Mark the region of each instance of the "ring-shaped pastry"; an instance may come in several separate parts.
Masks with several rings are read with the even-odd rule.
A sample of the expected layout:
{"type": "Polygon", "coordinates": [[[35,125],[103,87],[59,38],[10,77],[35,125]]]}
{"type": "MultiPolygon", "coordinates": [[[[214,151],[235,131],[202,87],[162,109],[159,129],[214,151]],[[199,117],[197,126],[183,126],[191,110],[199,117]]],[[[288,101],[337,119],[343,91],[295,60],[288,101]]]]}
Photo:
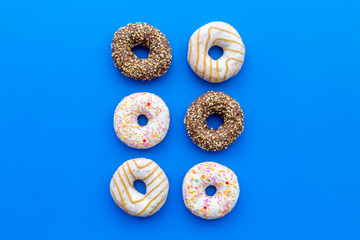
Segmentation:
{"type": "Polygon", "coordinates": [[[157,212],[164,204],[168,195],[169,183],[164,171],[153,161],[145,158],[135,158],[127,161],[120,166],[114,174],[110,183],[110,193],[117,205],[127,213],[134,216],[147,217],[157,212]],[[142,180],[146,185],[146,195],[139,192],[134,188],[133,184],[135,180],[142,180]]]}
{"type": "Polygon", "coordinates": [[[186,206],[194,215],[207,219],[216,219],[224,216],[231,211],[237,202],[240,191],[238,180],[234,172],[228,168],[220,164],[213,162],[203,162],[192,167],[187,173],[183,181],[182,191],[183,193],[183,199],[186,206]],[[216,193],[212,196],[208,196],[205,191],[208,186],[214,186],[216,189],[216,193]]]}
{"type": "Polygon", "coordinates": [[[201,27],[194,32],[189,41],[188,52],[188,61],[193,71],[200,77],[207,81],[214,83],[222,82],[236,75],[240,70],[243,64],[245,56],[245,47],[239,34],[235,28],[228,24],[223,22],[211,22],[201,27]],[[209,56],[208,52],[212,46],[220,46],[223,50],[223,54],[219,59],[215,60],[209,56]]]}
{"type": "Polygon", "coordinates": [[[193,102],[191,104],[188,108],[184,121],[186,129],[193,142],[203,149],[213,151],[219,151],[226,148],[234,142],[241,134],[243,130],[244,118],[243,112],[238,102],[234,99],[223,92],[209,91],[202,95],[193,102]],[[223,120],[222,125],[216,129],[210,129],[207,124],[206,119],[213,114],[218,114],[223,120]]]}
{"type": "Polygon", "coordinates": [[[161,142],[167,134],[170,122],[169,110],[165,103],[161,98],[154,94],[145,92],[141,92],[132,94],[124,98],[117,106],[114,115],[114,129],[119,139],[127,145],[134,148],[143,149],[151,148],[161,142]],[[149,122],[144,126],[140,126],[137,120],[140,115],[145,115],[149,122]]]}
{"type": "Polygon", "coordinates": [[[170,65],[172,57],[170,45],[164,34],[154,27],[145,23],[133,23],[119,29],[114,35],[111,46],[112,50],[112,56],[115,66],[126,76],[138,80],[150,80],[156,77],[158,77],[166,73],[170,65]],[[132,48],[139,45],[146,46],[149,50],[149,56],[145,59],[139,59],[132,50],[132,48]]]}

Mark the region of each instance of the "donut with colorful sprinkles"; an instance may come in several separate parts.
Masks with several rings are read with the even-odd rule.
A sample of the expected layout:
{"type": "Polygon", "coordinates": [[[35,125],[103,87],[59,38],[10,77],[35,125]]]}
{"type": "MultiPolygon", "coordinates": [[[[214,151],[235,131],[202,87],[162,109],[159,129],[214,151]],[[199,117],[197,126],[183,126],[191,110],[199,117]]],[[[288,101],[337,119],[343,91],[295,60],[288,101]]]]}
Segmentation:
{"type": "Polygon", "coordinates": [[[220,164],[213,162],[204,162],[196,165],[189,170],[184,178],[182,187],[183,199],[186,206],[193,214],[199,217],[210,220],[220,218],[224,216],[232,210],[236,204],[240,191],[238,180],[234,172],[228,168],[220,164]],[[205,189],[209,186],[214,186],[216,189],[216,193],[212,196],[207,196],[205,189]]]}
{"type": "Polygon", "coordinates": [[[139,92],[130,95],[124,98],[117,106],[114,115],[114,129],[119,139],[128,146],[139,149],[145,149],[153,147],[163,140],[167,133],[170,122],[169,110],[164,101],[159,97],[153,93],[139,92]],[[149,122],[144,126],[140,126],[137,119],[141,115],[145,115],[149,122]]]}

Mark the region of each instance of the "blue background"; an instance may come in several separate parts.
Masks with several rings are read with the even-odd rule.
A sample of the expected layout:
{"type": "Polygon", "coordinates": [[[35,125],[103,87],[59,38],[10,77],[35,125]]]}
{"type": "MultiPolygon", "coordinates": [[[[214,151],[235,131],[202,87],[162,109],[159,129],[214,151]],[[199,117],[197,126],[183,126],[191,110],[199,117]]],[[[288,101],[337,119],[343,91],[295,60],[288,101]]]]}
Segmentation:
{"type": "Polygon", "coordinates": [[[30,1],[0,1],[0,105],[1,109],[0,186],[0,239],[157,239],[193,239],[201,237],[248,239],[360,239],[360,108],[359,104],[360,76],[360,18],[358,1],[315,1],[311,0],[297,1],[227,1],[185,1],[181,3],[146,1],[30,1]],[[172,48],[173,60],[168,72],[162,77],[147,83],[125,78],[114,66],[111,58],[110,45],[114,32],[125,24],[139,21],[146,22],[158,28],[167,36],[172,48]],[[243,68],[238,75],[222,84],[209,84],[195,75],[187,64],[187,48],[189,37],[200,26],[215,20],[222,20],[234,26],[239,32],[246,46],[246,56],[243,68]],[[182,120],[190,103],[207,90],[223,91],[238,100],[245,114],[245,130],[239,139],[226,150],[216,153],[203,151],[189,139],[182,120]],[[124,161],[136,157],[145,157],[155,160],[165,171],[171,185],[166,205],[150,218],[136,218],[125,214],[113,201],[109,193],[109,183],[113,173],[124,161]],[[241,191],[238,203],[232,212],[220,220],[206,221],[192,215],[184,206],[181,193],[182,181],[189,168],[202,161],[215,161],[231,168],[238,175],[241,191]],[[112,123],[114,109],[123,97],[140,90],[157,94],[168,104],[171,116],[170,130],[163,142],[150,150],[138,150],[127,147],[115,136],[112,123]]]}

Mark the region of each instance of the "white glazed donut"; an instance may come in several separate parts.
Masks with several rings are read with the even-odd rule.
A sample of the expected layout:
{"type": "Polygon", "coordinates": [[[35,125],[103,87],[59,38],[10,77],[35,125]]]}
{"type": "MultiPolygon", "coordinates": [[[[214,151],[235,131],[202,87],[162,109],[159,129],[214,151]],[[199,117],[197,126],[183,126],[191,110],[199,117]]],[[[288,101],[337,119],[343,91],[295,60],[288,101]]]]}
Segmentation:
{"type": "Polygon", "coordinates": [[[221,218],[232,210],[236,203],[240,192],[240,190],[237,178],[234,172],[228,168],[220,164],[213,162],[203,162],[192,167],[187,173],[183,181],[182,189],[184,202],[187,208],[195,215],[205,219],[214,219],[221,218]],[[216,187],[216,193],[212,196],[207,196],[205,190],[208,186],[212,186],[216,187]]]}
{"type": "Polygon", "coordinates": [[[117,205],[127,213],[134,216],[147,217],[157,212],[162,207],[166,200],[169,188],[169,182],[164,172],[154,161],[143,158],[135,158],[127,161],[120,166],[114,174],[110,183],[110,193],[117,205]],[[145,195],[137,191],[133,186],[134,180],[143,180],[146,185],[146,193],[145,195]]]}
{"type": "Polygon", "coordinates": [[[120,102],[116,108],[114,116],[114,129],[119,139],[127,145],[134,148],[142,149],[151,148],[161,142],[166,135],[169,127],[170,119],[168,108],[163,100],[156,95],[151,93],[142,92],[132,94],[126,97],[120,102]],[[139,115],[145,115],[148,119],[147,125],[143,126],[139,126],[137,119],[139,115]]]}
{"type": "Polygon", "coordinates": [[[207,81],[215,83],[222,82],[236,75],[240,70],[243,64],[245,56],[245,47],[239,34],[231,25],[223,22],[211,22],[201,27],[194,32],[189,41],[188,54],[188,62],[195,73],[202,78],[207,81]],[[208,55],[208,51],[213,46],[220,46],[223,50],[223,55],[218,60],[214,60],[208,55]]]}

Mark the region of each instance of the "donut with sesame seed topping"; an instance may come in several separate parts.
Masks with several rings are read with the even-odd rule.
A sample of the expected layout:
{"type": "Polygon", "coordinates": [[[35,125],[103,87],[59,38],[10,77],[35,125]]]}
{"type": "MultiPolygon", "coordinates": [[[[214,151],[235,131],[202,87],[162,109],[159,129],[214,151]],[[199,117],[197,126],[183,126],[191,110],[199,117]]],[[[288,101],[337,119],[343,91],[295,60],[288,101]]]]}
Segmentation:
{"type": "Polygon", "coordinates": [[[114,128],[118,138],[128,146],[139,149],[145,149],[153,147],[162,141],[166,135],[169,127],[170,121],[169,109],[161,98],[154,94],[145,92],[141,92],[132,94],[124,98],[117,106],[114,115],[114,128]],[[141,115],[145,115],[148,120],[147,124],[144,126],[139,125],[138,118],[141,115]]]}
{"type": "Polygon", "coordinates": [[[112,57],[116,68],[117,68],[126,76],[138,80],[150,80],[156,77],[158,77],[166,73],[170,65],[172,57],[170,45],[165,35],[156,28],[146,23],[131,23],[119,29],[114,35],[111,46],[112,52],[112,57]],[[131,49],[136,46],[146,46],[149,50],[148,58],[143,59],[139,59],[131,49]]]}
{"type": "Polygon", "coordinates": [[[220,218],[224,216],[231,211],[236,204],[240,191],[238,180],[234,172],[228,168],[220,164],[213,162],[204,162],[196,165],[188,171],[183,181],[182,192],[185,205],[194,215],[208,220],[220,218]],[[214,186],[216,189],[216,193],[212,196],[207,195],[206,190],[208,186],[214,186]]]}
{"type": "Polygon", "coordinates": [[[234,142],[241,134],[244,128],[244,117],[242,109],[237,101],[225,93],[216,91],[209,91],[202,95],[193,102],[191,104],[188,108],[184,121],[187,132],[190,137],[199,147],[208,151],[219,151],[225,149],[234,142]],[[218,114],[223,120],[222,125],[216,129],[209,128],[207,124],[206,119],[213,114],[218,114]]]}

